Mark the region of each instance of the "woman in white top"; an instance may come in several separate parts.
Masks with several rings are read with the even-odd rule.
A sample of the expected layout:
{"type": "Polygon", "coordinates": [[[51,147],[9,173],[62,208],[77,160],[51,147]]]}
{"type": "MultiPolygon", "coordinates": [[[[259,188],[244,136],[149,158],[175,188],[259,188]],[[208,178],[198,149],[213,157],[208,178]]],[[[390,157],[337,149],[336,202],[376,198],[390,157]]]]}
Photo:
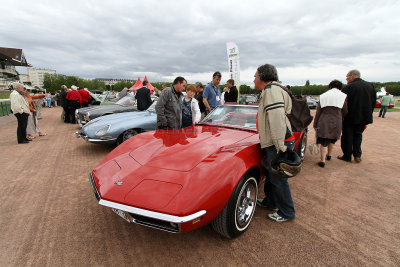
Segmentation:
{"type": "Polygon", "coordinates": [[[195,85],[189,85],[186,89],[186,95],[182,102],[182,128],[196,124],[200,121],[201,115],[201,113],[199,107],[198,102],[194,97],[195,93],[196,94],[197,90],[195,85]]]}

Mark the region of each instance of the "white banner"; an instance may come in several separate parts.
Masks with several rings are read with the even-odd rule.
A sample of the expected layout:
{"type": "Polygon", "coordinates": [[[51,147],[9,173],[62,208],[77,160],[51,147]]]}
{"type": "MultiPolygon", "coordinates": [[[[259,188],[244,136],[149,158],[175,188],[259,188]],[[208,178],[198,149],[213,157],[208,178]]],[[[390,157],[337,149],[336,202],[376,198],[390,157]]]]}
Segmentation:
{"type": "Polygon", "coordinates": [[[228,64],[230,76],[230,78],[234,80],[235,81],[235,85],[239,90],[240,82],[240,67],[239,54],[239,50],[236,44],[232,42],[227,42],[227,48],[228,64]]]}

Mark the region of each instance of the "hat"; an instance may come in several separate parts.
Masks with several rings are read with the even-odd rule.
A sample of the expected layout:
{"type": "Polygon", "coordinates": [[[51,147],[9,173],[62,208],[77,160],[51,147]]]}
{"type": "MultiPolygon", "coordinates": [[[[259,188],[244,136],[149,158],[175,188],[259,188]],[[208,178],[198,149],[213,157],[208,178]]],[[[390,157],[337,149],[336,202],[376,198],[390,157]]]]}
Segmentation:
{"type": "Polygon", "coordinates": [[[77,90],[78,88],[74,85],[72,85],[71,88],[73,90],[77,90]]]}

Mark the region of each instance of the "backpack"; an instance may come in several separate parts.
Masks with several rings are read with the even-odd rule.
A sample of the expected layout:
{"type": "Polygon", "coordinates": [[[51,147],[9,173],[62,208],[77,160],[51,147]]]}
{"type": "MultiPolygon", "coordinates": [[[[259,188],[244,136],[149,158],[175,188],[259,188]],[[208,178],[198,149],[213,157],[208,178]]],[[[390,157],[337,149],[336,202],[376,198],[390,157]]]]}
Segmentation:
{"type": "Polygon", "coordinates": [[[312,122],[313,118],[313,117],[310,112],[310,110],[307,103],[306,97],[301,95],[294,95],[284,87],[278,83],[274,83],[274,85],[278,85],[279,86],[288,93],[292,101],[292,105],[291,114],[287,114],[287,116],[290,122],[292,130],[292,132],[299,132],[304,129],[312,122]]]}

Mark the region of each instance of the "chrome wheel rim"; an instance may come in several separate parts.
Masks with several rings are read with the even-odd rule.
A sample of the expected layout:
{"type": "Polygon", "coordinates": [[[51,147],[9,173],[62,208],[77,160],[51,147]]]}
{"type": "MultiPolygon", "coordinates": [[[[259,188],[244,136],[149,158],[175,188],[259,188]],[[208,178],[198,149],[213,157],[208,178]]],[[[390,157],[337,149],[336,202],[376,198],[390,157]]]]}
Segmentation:
{"type": "Polygon", "coordinates": [[[242,188],[239,195],[236,205],[236,225],[239,230],[246,229],[249,224],[253,216],[256,204],[257,196],[257,183],[255,179],[251,177],[242,188]]]}
{"type": "Polygon", "coordinates": [[[301,156],[300,154],[300,156],[302,160],[304,159],[306,151],[307,145],[307,135],[305,132],[302,139],[301,153],[300,151],[301,156]]]}

